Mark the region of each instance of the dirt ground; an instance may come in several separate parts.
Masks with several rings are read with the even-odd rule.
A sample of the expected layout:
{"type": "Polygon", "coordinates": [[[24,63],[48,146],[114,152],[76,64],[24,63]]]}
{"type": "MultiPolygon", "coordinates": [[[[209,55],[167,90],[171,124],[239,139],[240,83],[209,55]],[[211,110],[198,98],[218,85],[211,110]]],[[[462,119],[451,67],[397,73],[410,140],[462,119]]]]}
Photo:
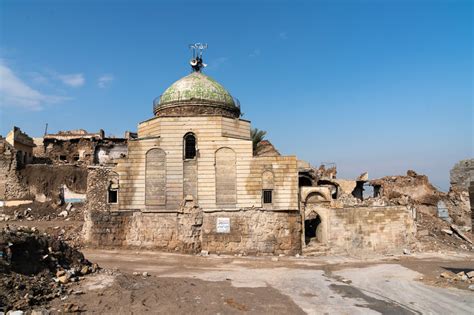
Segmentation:
{"type": "MultiPolygon", "coordinates": [[[[205,314],[232,314],[245,313],[268,314],[442,314],[471,314],[474,307],[474,291],[468,290],[469,282],[448,280],[439,276],[448,270],[454,273],[461,271],[468,272],[474,270],[474,256],[472,252],[447,250],[398,256],[377,256],[365,259],[341,256],[313,257],[277,257],[197,256],[140,250],[83,248],[82,251],[87,259],[100,265],[104,270],[81,281],[67,284],[67,294],[51,301],[46,308],[53,313],[114,314],[141,314],[145,313],[182,314],[194,313],[205,314]]],[[[10,224],[32,226],[74,244],[79,237],[82,221],[56,220],[42,221],[0,222],[0,227],[10,224]]]]}
{"type": "Polygon", "coordinates": [[[194,312],[201,314],[232,314],[243,313],[272,314],[418,314],[471,314],[474,307],[474,292],[462,286],[457,287],[439,280],[439,272],[450,270],[474,271],[474,256],[470,254],[423,254],[406,257],[380,257],[363,261],[346,257],[279,257],[278,261],[273,257],[194,256],[146,251],[85,249],[86,258],[113,272],[94,275],[79,283],[71,283],[71,290],[82,293],[70,295],[66,300],[54,300],[51,307],[58,312],[72,306],[88,314],[138,314],[149,313],[182,314],[194,312]]]}

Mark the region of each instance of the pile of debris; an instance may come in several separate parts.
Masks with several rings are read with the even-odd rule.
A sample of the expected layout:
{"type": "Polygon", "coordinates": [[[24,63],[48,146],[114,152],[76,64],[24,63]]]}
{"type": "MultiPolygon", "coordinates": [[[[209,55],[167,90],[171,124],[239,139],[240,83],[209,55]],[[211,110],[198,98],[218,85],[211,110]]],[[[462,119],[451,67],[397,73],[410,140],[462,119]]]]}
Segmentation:
{"type": "Polygon", "coordinates": [[[463,283],[468,286],[467,288],[472,291],[474,291],[474,270],[472,270],[468,272],[461,271],[457,273],[456,273],[449,271],[444,272],[440,274],[439,279],[443,279],[449,283],[455,283],[453,282],[463,283]]]}
{"type": "Polygon", "coordinates": [[[418,242],[416,245],[418,251],[430,251],[449,250],[474,251],[474,247],[472,235],[469,227],[455,225],[428,214],[418,213],[416,222],[417,226],[417,236],[418,242]]]}
{"type": "Polygon", "coordinates": [[[96,264],[93,264],[84,258],[83,254],[63,241],[46,234],[40,234],[36,228],[18,227],[11,227],[7,226],[0,231],[0,312],[6,312],[10,310],[27,310],[32,309],[36,306],[43,305],[52,299],[59,297],[63,298],[72,293],[67,288],[66,283],[79,281],[87,274],[96,272],[99,268],[96,264]]]}
{"type": "Polygon", "coordinates": [[[74,204],[70,203],[62,206],[53,206],[48,203],[33,202],[35,203],[25,205],[21,205],[13,207],[4,207],[3,213],[0,214],[0,222],[15,221],[50,221],[54,220],[77,221],[83,221],[83,203],[78,203],[74,204]]]}

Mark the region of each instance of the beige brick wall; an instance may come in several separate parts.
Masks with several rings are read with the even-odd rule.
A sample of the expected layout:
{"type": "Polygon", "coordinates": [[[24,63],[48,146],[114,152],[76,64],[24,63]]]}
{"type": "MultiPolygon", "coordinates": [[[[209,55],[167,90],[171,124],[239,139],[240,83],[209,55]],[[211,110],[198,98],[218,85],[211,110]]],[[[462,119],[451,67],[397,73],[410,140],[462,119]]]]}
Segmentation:
{"type": "Polygon", "coordinates": [[[296,157],[262,157],[254,158],[252,152],[252,142],[250,138],[250,125],[248,121],[214,116],[216,117],[164,117],[151,119],[140,124],[138,128],[139,140],[129,142],[129,152],[128,159],[121,160],[115,170],[120,176],[120,210],[136,209],[150,211],[168,211],[177,209],[184,198],[183,163],[183,138],[186,133],[193,132],[197,139],[197,202],[204,211],[212,211],[220,208],[216,201],[216,180],[215,167],[217,150],[224,147],[230,148],[235,152],[236,166],[236,205],[233,209],[249,208],[253,207],[262,208],[262,173],[266,170],[271,170],[274,174],[275,187],[274,192],[274,200],[271,209],[276,210],[298,210],[298,181],[296,157]],[[155,206],[145,205],[145,156],[147,151],[158,146],[166,152],[166,206],[155,206]]]}
{"type": "Polygon", "coordinates": [[[337,209],[329,209],[326,214],[322,214],[322,218],[327,220],[326,228],[327,230],[327,243],[333,252],[344,252],[352,254],[361,254],[365,252],[390,253],[394,252],[399,253],[408,246],[413,239],[415,231],[415,226],[411,211],[405,207],[401,206],[390,206],[386,207],[356,207],[337,209]]]}

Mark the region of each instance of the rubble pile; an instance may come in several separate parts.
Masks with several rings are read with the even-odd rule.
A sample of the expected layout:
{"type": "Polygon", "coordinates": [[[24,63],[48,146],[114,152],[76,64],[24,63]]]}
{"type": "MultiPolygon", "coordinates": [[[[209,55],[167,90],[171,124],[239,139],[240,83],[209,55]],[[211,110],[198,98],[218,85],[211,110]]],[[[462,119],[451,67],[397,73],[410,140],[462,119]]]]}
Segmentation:
{"type": "Polygon", "coordinates": [[[11,227],[7,226],[0,231],[0,312],[5,312],[9,310],[27,310],[39,305],[45,304],[52,299],[58,297],[64,298],[71,293],[66,286],[67,283],[79,281],[87,274],[96,272],[99,267],[85,259],[82,253],[65,242],[47,234],[40,234],[36,228],[18,227],[11,227]]]}
{"type": "Polygon", "coordinates": [[[457,250],[462,251],[474,251],[473,238],[469,227],[462,227],[452,224],[441,219],[427,214],[418,213],[416,222],[417,226],[417,236],[418,242],[416,245],[416,250],[421,251],[457,250]]]}
{"type": "Polygon", "coordinates": [[[438,278],[441,281],[448,282],[446,283],[452,284],[457,282],[459,284],[464,284],[469,290],[474,291],[474,270],[470,270],[472,271],[464,272],[466,271],[461,271],[457,273],[455,273],[451,271],[447,271],[440,274],[438,278]]]}
{"type": "Polygon", "coordinates": [[[67,205],[57,206],[52,205],[48,203],[33,202],[35,203],[11,207],[4,207],[3,213],[0,213],[0,222],[15,221],[50,221],[54,220],[77,221],[83,221],[84,218],[83,213],[83,203],[78,203],[74,204],[68,203],[67,205]]]}

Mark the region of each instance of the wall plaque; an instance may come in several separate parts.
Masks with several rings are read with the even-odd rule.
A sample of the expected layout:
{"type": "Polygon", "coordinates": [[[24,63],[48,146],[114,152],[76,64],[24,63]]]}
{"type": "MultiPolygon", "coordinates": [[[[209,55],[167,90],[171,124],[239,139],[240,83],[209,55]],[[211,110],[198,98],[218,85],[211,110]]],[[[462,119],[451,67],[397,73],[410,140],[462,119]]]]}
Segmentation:
{"type": "Polygon", "coordinates": [[[230,233],[230,218],[217,218],[216,227],[217,233],[230,233]]]}

